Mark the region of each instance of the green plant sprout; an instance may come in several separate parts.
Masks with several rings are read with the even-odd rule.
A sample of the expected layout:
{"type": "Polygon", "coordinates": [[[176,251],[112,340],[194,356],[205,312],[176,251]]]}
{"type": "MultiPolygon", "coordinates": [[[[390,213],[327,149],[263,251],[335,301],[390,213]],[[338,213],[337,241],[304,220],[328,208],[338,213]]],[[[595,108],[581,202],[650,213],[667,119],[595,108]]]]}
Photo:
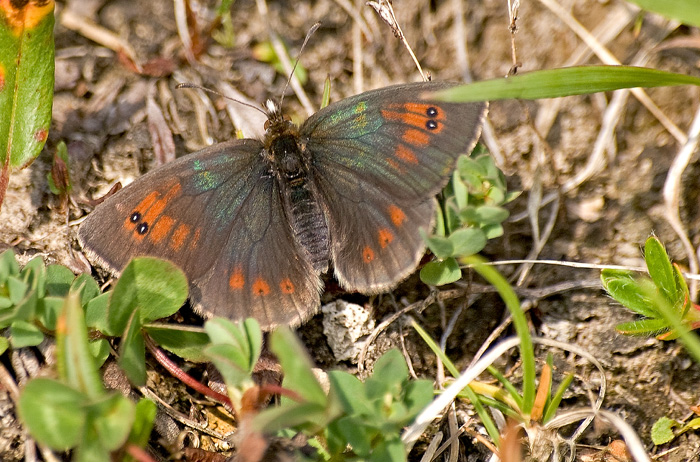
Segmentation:
{"type": "Polygon", "coordinates": [[[423,234],[425,241],[437,260],[428,263],[421,269],[420,276],[423,282],[433,285],[443,285],[459,280],[463,275],[456,259],[478,253],[485,247],[487,240],[501,236],[503,232],[502,222],[510,215],[503,206],[516,198],[520,192],[508,192],[504,175],[496,166],[492,157],[478,146],[470,156],[461,156],[458,161],[450,183],[445,189],[442,204],[437,210],[437,223],[435,233],[430,236],[423,234]]]}
{"type": "MultiPolygon", "coordinates": [[[[309,460],[406,461],[407,450],[399,434],[430,401],[433,395],[432,381],[411,380],[404,359],[398,350],[390,350],[375,363],[374,372],[364,383],[349,373],[338,371],[329,372],[330,392],[325,392],[312,372],[311,362],[299,341],[288,329],[279,329],[270,336],[270,348],[279,360],[284,376],[283,386],[257,386],[251,375],[262,348],[262,333],[257,322],[251,319],[238,323],[216,318],[205,323],[205,332],[154,322],[177,311],[187,296],[187,283],[181,272],[170,263],[152,258],[135,258],[125,269],[112,291],[101,294],[94,280],[87,275],[75,277],[67,268],[57,265],[44,266],[40,258],[32,260],[21,271],[12,250],[0,253],[0,317],[3,327],[9,327],[9,341],[3,336],[4,349],[38,345],[47,333],[55,335],[58,347],[58,379],[35,378],[29,381],[22,391],[19,406],[20,418],[38,442],[56,450],[73,449],[73,461],[117,459],[147,444],[156,406],[146,399],[135,404],[118,393],[108,392],[102,386],[98,370],[109,354],[108,337],[120,336],[118,363],[133,384],[145,383],[145,351],[147,347],[159,358],[153,342],[190,360],[211,360],[220,371],[227,386],[228,400],[206,393],[227,405],[238,418],[240,440],[261,439],[276,435],[306,434],[315,451],[309,460]],[[282,395],[281,405],[262,410],[264,399],[271,394],[282,395]]],[[[182,371],[176,375],[193,385],[182,371]]]]}
{"type": "Polygon", "coordinates": [[[630,335],[656,336],[664,341],[678,338],[683,330],[693,330],[700,327],[700,307],[691,301],[689,289],[678,266],[671,262],[663,246],[657,238],[651,237],[645,242],[644,257],[650,277],[641,276],[634,271],[614,269],[604,269],[600,275],[603,286],[610,296],[629,309],[641,316],[638,320],[619,324],[615,327],[619,332],[630,335]]]}
{"type": "MultiPolygon", "coordinates": [[[[700,362],[700,339],[692,331],[700,327],[700,306],[692,302],[689,289],[681,271],[677,264],[671,262],[662,244],[657,238],[653,236],[647,239],[644,249],[644,257],[649,276],[641,276],[630,270],[604,269],[601,274],[601,281],[608,294],[624,306],[641,316],[638,320],[617,325],[616,329],[621,333],[629,335],[654,336],[661,340],[679,339],[685,346],[696,362],[700,362]]],[[[668,443],[685,432],[700,429],[700,418],[695,418],[686,423],[679,422],[664,416],[654,423],[651,434],[652,441],[657,445],[668,443]]]]}

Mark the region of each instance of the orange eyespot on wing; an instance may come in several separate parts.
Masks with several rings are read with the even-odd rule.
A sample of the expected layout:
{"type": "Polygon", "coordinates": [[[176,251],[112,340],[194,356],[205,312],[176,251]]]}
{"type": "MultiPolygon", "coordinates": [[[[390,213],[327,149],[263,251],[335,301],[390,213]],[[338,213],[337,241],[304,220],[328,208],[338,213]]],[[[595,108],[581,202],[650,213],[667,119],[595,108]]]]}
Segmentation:
{"type": "Polygon", "coordinates": [[[252,289],[254,295],[259,296],[265,296],[270,294],[270,288],[269,284],[265,280],[259,277],[253,282],[252,289]]]}
{"type": "Polygon", "coordinates": [[[229,287],[233,290],[240,290],[244,288],[245,284],[245,278],[242,269],[240,266],[236,266],[229,279],[229,287]]]}
{"type": "Polygon", "coordinates": [[[280,283],[280,288],[282,292],[282,293],[290,295],[294,293],[295,291],[295,287],[291,280],[288,278],[284,278],[280,283]]]}
{"type": "Polygon", "coordinates": [[[386,228],[382,228],[381,230],[380,228],[378,235],[379,235],[378,240],[379,244],[382,249],[386,248],[394,239],[394,235],[390,230],[386,228]]]}
{"type": "Polygon", "coordinates": [[[401,227],[406,219],[406,214],[397,206],[392,204],[388,208],[389,215],[392,222],[396,227],[401,227]]]}
{"type": "Polygon", "coordinates": [[[363,261],[368,262],[372,262],[375,258],[375,254],[373,250],[368,246],[365,246],[362,253],[363,259],[363,261]]]}

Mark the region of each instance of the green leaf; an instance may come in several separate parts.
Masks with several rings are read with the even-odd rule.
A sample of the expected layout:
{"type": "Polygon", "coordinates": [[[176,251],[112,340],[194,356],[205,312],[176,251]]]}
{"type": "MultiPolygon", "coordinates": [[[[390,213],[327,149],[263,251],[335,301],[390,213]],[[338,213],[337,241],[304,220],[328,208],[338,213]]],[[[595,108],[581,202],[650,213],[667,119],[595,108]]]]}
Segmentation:
{"type": "Polygon", "coordinates": [[[483,231],[478,228],[464,228],[454,231],[449,237],[449,239],[452,243],[455,256],[466,256],[473,255],[481,251],[485,247],[487,240],[483,231]]]}
{"type": "Polygon", "coordinates": [[[57,326],[57,321],[63,308],[65,297],[51,296],[38,300],[36,318],[46,329],[53,331],[57,326]]]}
{"type": "Polygon", "coordinates": [[[24,297],[16,304],[15,309],[15,319],[29,320],[34,319],[38,308],[38,291],[30,289],[26,292],[24,297]]]}
{"type": "Polygon", "coordinates": [[[100,289],[96,281],[89,274],[83,273],[76,278],[71,285],[72,288],[78,291],[80,295],[81,305],[84,306],[91,300],[100,295],[100,289]]]}
{"type": "Polygon", "coordinates": [[[20,271],[13,249],[9,248],[0,254],[0,285],[4,284],[9,276],[17,276],[20,271]]]}
{"type": "Polygon", "coordinates": [[[679,308],[682,318],[685,318],[689,311],[693,306],[693,305],[688,286],[683,274],[678,264],[674,263],[673,266],[674,275],[677,285],[677,290],[679,294],[676,304],[679,308]]]}
{"type": "Polygon", "coordinates": [[[673,440],[675,436],[672,428],[680,426],[679,422],[670,419],[664,416],[657,420],[652,426],[651,435],[652,441],[655,445],[659,445],[667,443],[673,440]]]}
{"type": "Polygon", "coordinates": [[[47,265],[46,272],[46,296],[50,296],[65,297],[68,293],[72,282],[75,278],[75,276],[71,270],[64,266],[55,264],[47,265]]]}
{"type": "MultiPolygon", "coordinates": [[[[468,205],[468,190],[463,180],[461,179],[459,170],[454,170],[451,183],[453,194],[455,198],[457,209],[462,209],[468,205]]],[[[463,159],[461,158],[470,159],[466,156],[462,156],[458,159],[463,159]]]]}
{"type": "Polygon", "coordinates": [[[74,388],[83,392],[91,399],[101,397],[105,392],[92,354],[88,345],[87,328],[85,324],[84,311],[80,304],[79,294],[72,290],[65,299],[64,306],[58,321],[56,334],[57,350],[57,364],[60,378],[74,388]]]}
{"type": "Polygon", "coordinates": [[[667,18],[676,20],[687,25],[692,25],[700,28],[700,11],[696,0],[628,0],[646,10],[660,14],[667,18]]]}
{"type": "Polygon", "coordinates": [[[480,228],[488,240],[500,237],[504,234],[504,227],[500,224],[495,224],[491,225],[487,225],[480,228]]]}
{"type": "Polygon", "coordinates": [[[216,366],[216,368],[221,374],[228,388],[230,397],[236,406],[240,404],[240,400],[242,396],[242,389],[252,384],[251,371],[240,366],[242,356],[239,350],[232,345],[221,344],[209,345],[204,351],[204,355],[216,366]]]}
{"type": "Polygon", "coordinates": [[[670,303],[675,304],[680,300],[681,304],[685,298],[683,293],[679,291],[676,283],[675,274],[672,264],[663,246],[657,238],[651,237],[647,239],[644,249],[645,260],[651,279],[670,303]]]}
{"type": "Polygon", "coordinates": [[[631,271],[608,269],[604,269],[601,273],[601,281],[604,289],[617,301],[629,309],[643,316],[651,318],[655,318],[659,317],[659,313],[645,294],[641,287],[639,282],[631,271]]]}
{"type": "Polygon", "coordinates": [[[371,453],[371,439],[374,435],[368,428],[367,423],[355,417],[344,417],[334,422],[335,428],[344,438],[352,448],[354,453],[361,457],[368,457],[371,453]]]}
{"type": "MultiPolygon", "coordinates": [[[[450,218],[449,214],[445,215],[443,212],[449,212],[449,208],[443,211],[443,207],[439,206],[435,210],[435,225],[434,236],[445,236],[446,231],[449,227],[449,222],[450,218]]],[[[422,230],[420,230],[422,238],[426,240],[428,235],[422,230]]]]}
{"type": "Polygon", "coordinates": [[[516,98],[523,99],[534,99],[551,98],[616,90],[625,88],[688,85],[700,85],[700,78],[648,68],[628,66],[581,66],[530,72],[507,77],[482,81],[435,92],[434,98],[452,102],[491,101],[516,98]]]}
{"type": "Polygon", "coordinates": [[[83,432],[86,419],[86,414],[83,406],[85,399],[84,395],[63,383],[51,379],[39,378],[29,381],[22,391],[20,396],[18,408],[20,418],[36,440],[56,450],[67,450],[77,445],[83,432]]]}
{"type": "Polygon", "coordinates": [[[104,363],[110,355],[110,346],[108,340],[104,338],[100,338],[95,340],[88,343],[88,347],[92,356],[95,360],[95,366],[99,369],[104,363]]]}
{"type": "Polygon", "coordinates": [[[420,278],[426,284],[438,286],[448,284],[459,280],[462,276],[461,270],[456,260],[452,257],[451,257],[443,261],[433,261],[426,264],[420,271],[420,278]]]}
{"type": "Polygon", "coordinates": [[[155,403],[147,399],[143,398],[136,404],[135,411],[134,420],[128,440],[128,442],[137,446],[137,447],[144,448],[148,443],[155,419],[157,411],[157,407],[155,403]]]}
{"type": "Polygon", "coordinates": [[[8,295],[11,302],[15,305],[19,304],[26,295],[29,289],[29,284],[23,280],[16,276],[10,276],[7,280],[7,285],[8,295]]]}
{"type": "Polygon", "coordinates": [[[406,406],[407,415],[407,419],[411,420],[414,418],[432,401],[434,393],[432,380],[413,380],[403,385],[403,401],[406,406]]]}
{"type": "Polygon", "coordinates": [[[13,348],[20,348],[39,345],[43,341],[44,337],[43,333],[34,325],[28,322],[20,320],[15,320],[10,326],[10,338],[13,348]]]}
{"type": "Polygon", "coordinates": [[[0,119],[0,207],[4,198],[10,171],[24,167],[39,155],[47,138],[51,120],[54,80],[54,51],[53,32],[54,18],[53,14],[54,2],[3,2],[0,8],[0,114],[4,114],[0,119]]]}
{"type": "Polygon", "coordinates": [[[374,409],[366,397],[364,384],[358,378],[353,375],[343,371],[330,371],[328,374],[330,385],[331,394],[337,398],[341,405],[344,412],[350,415],[373,415],[374,409]]]}
{"type": "Polygon", "coordinates": [[[123,445],[129,435],[135,412],[135,404],[127,398],[118,393],[114,393],[89,406],[87,410],[91,419],[91,423],[98,437],[102,447],[110,451],[116,450],[123,445]]]}
{"type": "Polygon", "coordinates": [[[96,429],[89,421],[86,425],[86,431],[76,449],[73,451],[72,462],[89,462],[102,461],[106,462],[110,460],[110,451],[102,445],[96,429]]]}
{"type": "Polygon", "coordinates": [[[108,334],[116,336],[122,334],[133,311],[139,308],[142,323],[148,322],[169,316],[176,312],[186,300],[188,289],[186,277],[182,271],[170,262],[149,257],[140,257],[134,259],[127,265],[112,292],[108,310],[108,334]]]}
{"type": "Polygon", "coordinates": [[[641,319],[616,325],[615,329],[622,334],[632,335],[656,336],[669,330],[670,326],[668,322],[662,318],[656,318],[652,319],[649,318],[645,319],[641,319]]]}
{"type": "Polygon", "coordinates": [[[143,328],[148,334],[158,345],[184,359],[194,362],[203,362],[207,361],[207,357],[204,353],[204,348],[210,345],[210,340],[208,335],[204,332],[197,332],[187,328],[182,328],[176,325],[148,325],[143,328]]]}
{"type": "Polygon", "coordinates": [[[398,435],[394,436],[385,435],[387,439],[379,443],[372,453],[368,460],[371,462],[406,462],[406,449],[398,435]]]}
{"type": "Polygon", "coordinates": [[[9,347],[9,341],[6,337],[0,336],[0,357],[9,347]]]}
{"type": "Polygon", "coordinates": [[[289,401],[279,406],[266,409],[255,416],[253,420],[253,428],[266,434],[273,434],[282,429],[300,426],[311,427],[313,432],[317,432],[326,427],[329,417],[329,413],[324,405],[311,402],[298,403],[289,401]]]}
{"type": "Polygon", "coordinates": [[[365,382],[365,387],[367,396],[370,400],[377,399],[383,399],[384,395],[388,393],[397,396],[400,394],[403,381],[408,377],[408,368],[404,358],[399,350],[392,348],[385,353],[375,362],[373,374],[365,382]]]}
{"type": "Polygon", "coordinates": [[[454,246],[452,242],[449,238],[440,236],[432,236],[425,238],[425,240],[428,247],[435,256],[440,259],[445,259],[450,257],[454,255],[454,246]]]}
{"type": "Polygon", "coordinates": [[[108,334],[109,329],[108,324],[108,308],[111,295],[111,292],[106,292],[92,299],[87,303],[85,315],[87,325],[98,330],[103,333],[108,334]]]}
{"type": "Polygon", "coordinates": [[[25,266],[20,273],[20,277],[27,283],[32,290],[37,290],[40,296],[45,296],[46,280],[46,269],[43,260],[39,255],[30,260],[25,266]]]}
{"type": "Polygon", "coordinates": [[[681,429],[681,432],[683,432],[700,429],[700,418],[698,417],[697,417],[685,423],[681,429]]]}
{"type": "MultiPolygon", "coordinates": [[[[480,225],[484,225],[499,224],[506,220],[509,216],[509,212],[505,209],[497,206],[484,205],[476,208],[476,212],[478,220],[480,225]]],[[[495,188],[491,189],[495,191],[495,188]]]]}
{"type": "Polygon", "coordinates": [[[285,375],[283,383],[284,387],[296,392],[307,401],[323,406],[327,404],[327,397],[312,371],[312,363],[302,345],[292,331],[283,327],[275,331],[270,336],[270,349],[276,356],[285,375]]]}
{"type": "Polygon", "coordinates": [[[136,308],[133,312],[121,341],[119,349],[119,364],[129,379],[131,383],[137,386],[144,386],[146,382],[145,352],[145,342],[141,330],[142,326],[141,322],[140,309],[136,308]]]}
{"type": "Polygon", "coordinates": [[[214,318],[205,323],[205,329],[213,344],[218,344],[229,345],[233,347],[232,352],[234,355],[230,359],[234,362],[242,369],[251,372],[256,364],[260,354],[262,346],[262,332],[257,321],[251,317],[241,322],[235,323],[229,320],[221,318],[214,318]]]}
{"type": "Polygon", "coordinates": [[[547,423],[551,418],[555,416],[557,411],[564,396],[565,392],[573,381],[574,377],[574,373],[570,373],[566,375],[557,388],[556,392],[552,396],[550,402],[548,403],[542,419],[542,423],[547,423]]]}

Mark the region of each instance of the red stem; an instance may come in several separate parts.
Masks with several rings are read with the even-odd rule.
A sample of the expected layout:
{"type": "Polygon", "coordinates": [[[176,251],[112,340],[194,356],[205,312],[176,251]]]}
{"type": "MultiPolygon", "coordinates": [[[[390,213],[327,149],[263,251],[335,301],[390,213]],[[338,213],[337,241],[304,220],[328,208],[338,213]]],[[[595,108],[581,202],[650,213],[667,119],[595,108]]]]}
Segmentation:
{"type": "Polygon", "coordinates": [[[235,413],[231,401],[227,396],[217,392],[199,382],[185,372],[171,360],[162,350],[157,347],[153,341],[148,335],[144,335],[146,346],[160,364],[172,375],[186,385],[204,395],[224,405],[230,411],[235,413]]]}

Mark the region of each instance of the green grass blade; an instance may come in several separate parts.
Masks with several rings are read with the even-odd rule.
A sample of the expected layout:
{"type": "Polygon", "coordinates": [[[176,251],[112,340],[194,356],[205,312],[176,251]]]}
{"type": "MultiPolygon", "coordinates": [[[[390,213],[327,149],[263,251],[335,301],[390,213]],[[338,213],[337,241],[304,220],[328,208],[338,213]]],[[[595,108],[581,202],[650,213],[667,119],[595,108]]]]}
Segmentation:
{"type": "Polygon", "coordinates": [[[627,0],[646,10],[657,13],[667,18],[674,19],[679,21],[687,25],[693,25],[700,28],[700,5],[697,0],[627,0]]]}
{"type": "Polygon", "coordinates": [[[582,66],[530,72],[506,78],[493,79],[456,87],[436,93],[436,98],[454,102],[482,101],[518,98],[523,99],[532,99],[551,98],[616,90],[625,88],[688,85],[700,85],[700,78],[653,69],[629,66],[582,66]]]}

